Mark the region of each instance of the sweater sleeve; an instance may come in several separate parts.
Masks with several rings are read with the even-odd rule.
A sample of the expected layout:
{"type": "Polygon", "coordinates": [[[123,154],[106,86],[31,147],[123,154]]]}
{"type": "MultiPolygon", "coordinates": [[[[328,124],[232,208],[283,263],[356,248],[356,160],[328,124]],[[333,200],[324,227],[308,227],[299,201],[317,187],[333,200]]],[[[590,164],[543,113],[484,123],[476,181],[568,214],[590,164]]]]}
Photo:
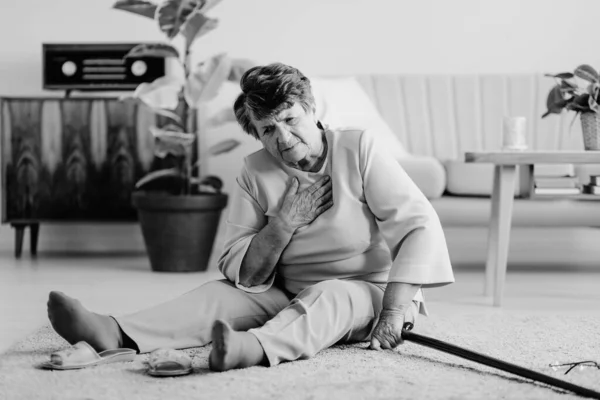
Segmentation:
{"type": "Polygon", "coordinates": [[[237,180],[237,184],[232,194],[229,213],[226,223],[226,237],[223,251],[218,261],[218,268],[221,273],[238,288],[249,293],[260,293],[269,289],[274,282],[275,272],[270,276],[264,284],[248,287],[240,285],[240,271],[244,257],[254,237],[267,223],[267,218],[263,210],[253,194],[252,186],[252,180],[245,167],[237,180]]]}
{"type": "Polygon", "coordinates": [[[364,195],[371,212],[375,215],[379,229],[386,241],[390,250],[393,262],[387,282],[398,282],[414,284],[420,284],[424,287],[433,287],[445,285],[454,282],[454,278],[446,242],[439,218],[432,205],[391,154],[388,153],[367,129],[362,133],[359,144],[359,163],[363,179],[364,195]]]}

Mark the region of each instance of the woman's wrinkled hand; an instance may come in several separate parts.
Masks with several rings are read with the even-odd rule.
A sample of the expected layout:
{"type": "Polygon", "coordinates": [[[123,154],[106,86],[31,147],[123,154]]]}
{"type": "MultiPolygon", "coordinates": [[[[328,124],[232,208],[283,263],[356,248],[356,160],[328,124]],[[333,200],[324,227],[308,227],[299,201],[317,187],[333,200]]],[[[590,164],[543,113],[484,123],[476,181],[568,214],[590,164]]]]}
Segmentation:
{"type": "Polygon", "coordinates": [[[290,229],[295,230],[300,227],[310,224],[314,220],[333,205],[332,186],[331,180],[329,176],[325,176],[301,192],[298,192],[299,182],[295,176],[292,180],[285,195],[282,205],[279,211],[278,216],[290,229]]]}
{"type": "Polygon", "coordinates": [[[405,313],[398,311],[391,311],[383,309],[376,326],[372,334],[371,340],[369,348],[374,350],[389,349],[393,349],[404,342],[401,335],[405,319],[405,313]]]}

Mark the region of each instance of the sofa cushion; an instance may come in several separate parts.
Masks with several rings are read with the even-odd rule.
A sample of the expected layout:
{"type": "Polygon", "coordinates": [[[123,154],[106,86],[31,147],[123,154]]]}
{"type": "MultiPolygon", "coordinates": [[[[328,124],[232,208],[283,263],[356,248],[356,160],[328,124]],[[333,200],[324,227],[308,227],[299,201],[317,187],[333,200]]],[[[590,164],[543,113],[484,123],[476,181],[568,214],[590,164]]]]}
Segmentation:
{"type": "Polygon", "coordinates": [[[334,78],[322,78],[316,77],[311,79],[311,85],[316,104],[316,115],[318,119],[333,128],[352,127],[372,130],[385,143],[385,147],[397,158],[407,157],[408,153],[395,134],[381,116],[367,94],[354,77],[334,78]]]}
{"type": "MultiPolygon", "coordinates": [[[[447,185],[446,190],[448,194],[460,196],[491,196],[493,187],[494,165],[490,164],[468,163],[456,160],[449,160],[443,162],[446,172],[447,185]]],[[[518,196],[519,192],[518,177],[517,175],[514,193],[518,196]]]]}
{"type": "Polygon", "coordinates": [[[410,177],[425,195],[429,199],[439,198],[443,194],[446,187],[446,173],[443,165],[440,161],[433,157],[427,156],[423,156],[409,155],[398,160],[400,164],[410,177]]]}
{"type": "MultiPolygon", "coordinates": [[[[446,191],[449,194],[459,196],[491,196],[493,185],[493,180],[494,164],[467,163],[457,160],[449,160],[443,162],[446,173],[447,184],[446,191]]],[[[600,165],[596,164],[536,164],[534,170],[535,176],[564,176],[573,174],[578,177],[580,183],[589,183],[589,179],[590,175],[600,175],[600,165]]],[[[517,173],[515,187],[515,196],[520,196],[519,181],[519,177],[517,173]]]]}

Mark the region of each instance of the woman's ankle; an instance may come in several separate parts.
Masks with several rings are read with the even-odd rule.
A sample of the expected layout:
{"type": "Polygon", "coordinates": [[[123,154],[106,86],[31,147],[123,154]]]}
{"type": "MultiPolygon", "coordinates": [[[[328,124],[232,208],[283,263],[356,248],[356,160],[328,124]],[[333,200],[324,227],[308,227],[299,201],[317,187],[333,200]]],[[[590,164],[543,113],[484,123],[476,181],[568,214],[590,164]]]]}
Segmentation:
{"type": "Polygon", "coordinates": [[[140,353],[140,350],[136,342],[127,335],[120,326],[115,318],[111,316],[111,319],[116,327],[115,331],[116,331],[117,335],[118,345],[119,348],[125,348],[132,349],[136,351],[136,353],[140,353]]]}

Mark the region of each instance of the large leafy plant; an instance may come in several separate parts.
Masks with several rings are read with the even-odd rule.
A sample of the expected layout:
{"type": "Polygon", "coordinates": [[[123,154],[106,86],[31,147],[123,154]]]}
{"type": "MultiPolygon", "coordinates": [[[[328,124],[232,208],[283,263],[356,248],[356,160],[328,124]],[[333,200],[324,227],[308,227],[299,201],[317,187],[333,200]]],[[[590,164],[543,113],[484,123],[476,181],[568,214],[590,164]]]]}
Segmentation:
{"type": "Polygon", "coordinates": [[[576,112],[576,116],[580,113],[590,113],[588,112],[600,113],[600,76],[596,70],[592,67],[584,64],[579,66],[572,72],[564,72],[556,74],[546,74],[546,76],[556,79],[556,84],[550,91],[547,98],[547,112],[542,115],[543,118],[553,113],[560,114],[564,109],[571,110],[576,112]]]}
{"type": "MultiPolygon", "coordinates": [[[[248,60],[232,59],[225,53],[219,54],[205,61],[192,64],[192,52],[194,41],[218,27],[218,20],[208,17],[204,14],[221,0],[165,0],[157,4],[151,1],[139,0],[119,0],[114,3],[113,8],[133,13],[154,20],[160,30],[168,38],[166,43],[144,43],[133,48],[125,57],[163,57],[169,64],[168,73],[150,83],[141,83],[132,95],[122,100],[141,102],[168,121],[162,127],[152,126],[150,130],[155,139],[155,155],[160,158],[168,158],[174,161],[172,166],[150,172],[136,183],[136,189],[144,187],[150,183],[162,179],[174,179],[179,182],[177,192],[181,194],[189,194],[202,191],[201,188],[209,188],[213,191],[220,191],[222,184],[219,178],[212,176],[201,178],[199,172],[200,161],[192,164],[194,143],[197,139],[198,129],[198,114],[205,104],[216,97],[223,83],[227,81],[238,81],[243,73],[251,64],[248,60]],[[176,46],[174,38],[183,37],[183,45],[176,46]]],[[[231,106],[218,113],[207,121],[203,121],[203,125],[216,125],[235,120],[231,106]]],[[[239,145],[238,141],[230,139],[219,143],[210,148],[207,154],[212,155],[221,154],[232,150],[239,145]]]]}

